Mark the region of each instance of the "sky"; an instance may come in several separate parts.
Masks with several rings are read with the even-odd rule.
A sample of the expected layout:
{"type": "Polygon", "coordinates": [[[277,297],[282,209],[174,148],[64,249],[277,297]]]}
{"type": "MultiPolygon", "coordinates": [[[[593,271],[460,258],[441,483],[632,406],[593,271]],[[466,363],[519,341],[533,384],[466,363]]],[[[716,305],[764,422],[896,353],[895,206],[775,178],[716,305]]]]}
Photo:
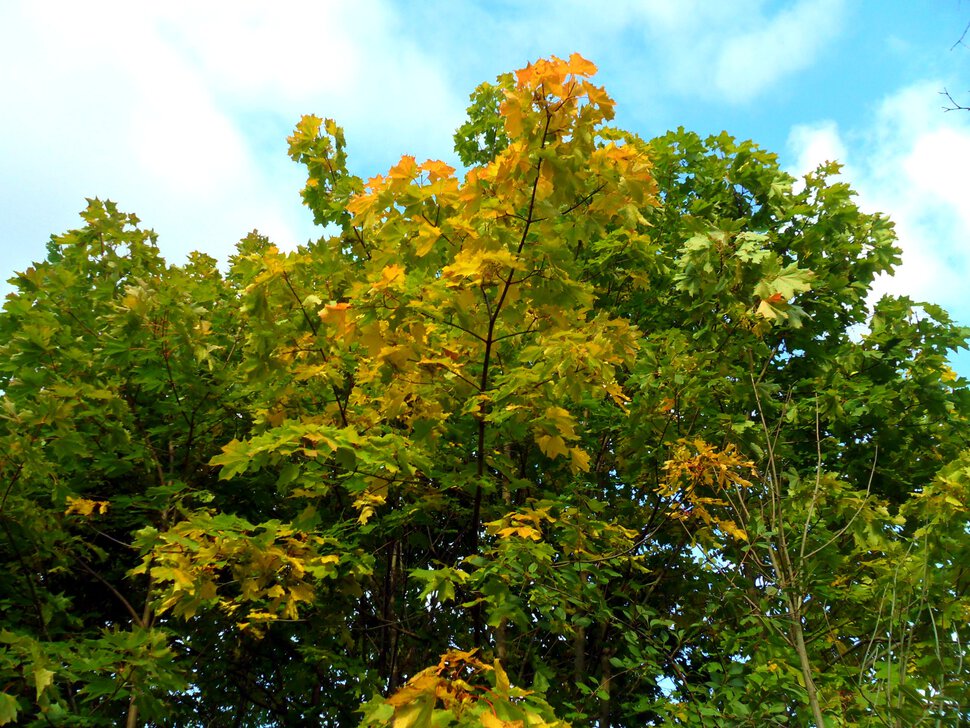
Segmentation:
{"type": "MultiPolygon", "coordinates": [[[[225,262],[239,239],[255,228],[286,250],[321,234],[299,199],[305,175],[286,155],[286,138],[303,113],[335,118],[346,130],[351,169],[365,179],[392,166],[404,153],[456,163],[451,140],[476,85],[538,58],[579,52],[599,66],[597,79],[617,101],[617,124],[648,139],[680,125],[704,134],[726,131],[779,154],[783,167],[797,176],[830,159],[839,161],[864,210],[886,212],[896,223],[904,261],[894,277],[878,281],[877,290],[939,303],[960,323],[970,326],[970,111],[947,111],[943,89],[970,106],[970,34],[958,43],[970,20],[970,0],[598,0],[274,0],[132,2],[0,0],[0,280],[44,257],[48,237],[79,226],[86,197],[110,198],[159,233],[159,247],[168,261],[181,264],[191,250],[202,250],[225,262]]],[[[957,371],[970,378],[970,352],[952,358],[957,371]]]]}

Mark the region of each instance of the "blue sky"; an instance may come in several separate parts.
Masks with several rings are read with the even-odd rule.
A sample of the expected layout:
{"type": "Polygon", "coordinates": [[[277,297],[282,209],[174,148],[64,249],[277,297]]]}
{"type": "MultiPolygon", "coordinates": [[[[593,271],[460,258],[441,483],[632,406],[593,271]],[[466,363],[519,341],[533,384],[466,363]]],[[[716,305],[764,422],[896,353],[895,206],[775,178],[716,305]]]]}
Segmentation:
{"type": "MultiPolygon", "coordinates": [[[[390,166],[404,153],[454,162],[450,135],[463,118],[468,95],[477,84],[543,56],[580,52],[600,67],[598,79],[617,101],[617,123],[648,138],[680,125],[706,134],[726,130],[778,153],[788,171],[800,174],[824,159],[839,159],[864,208],[886,212],[896,221],[905,261],[895,277],[878,283],[878,290],[941,303],[963,324],[970,323],[970,112],[944,112],[944,87],[970,106],[970,47],[952,47],[970,20],[968,0],[731,0],[557,0],[434,0],[256,1],[75,2],[3,0],[0,7],[0,269],[3,278],[43,257],[48,236],[78,226],[85,197],[111,198],[159,232],[161,252],[174,263],[196,248],[225,260],[238,239],[255,227],[286,249],[319,234],[300,202],[301,170],[286,157],[286,137],[303,112],[336,118],[347,130],[352,167],[365,178],[390,166]]],[[[959,372],[970,377],[970,354],[954,359],[959,372]]]]}

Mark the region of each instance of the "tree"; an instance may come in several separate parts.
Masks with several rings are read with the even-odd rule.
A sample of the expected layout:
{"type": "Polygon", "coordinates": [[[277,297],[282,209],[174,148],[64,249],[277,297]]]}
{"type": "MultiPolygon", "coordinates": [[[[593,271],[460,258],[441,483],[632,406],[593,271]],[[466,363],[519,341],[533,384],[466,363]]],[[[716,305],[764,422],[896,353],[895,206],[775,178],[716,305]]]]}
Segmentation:
{"type": "Polygon", "coordinates": [[[888,296],[868,310],[870,283],[898,263],[891,222],[859,210],[829,164],[796,183],[770,153],[724,134],[706,140],[680,129],[648,142],[611,126],[613,100],[591,81],[595,66],[575,55],[544,60],[478,88],[455,144],[468,173],[409,157],[366,184],[348,171],[343,132],[334,122],[304,116],[290,139],[290,155],[308,169],[303,199],[329,234],[286,255],[255,232],[240,243],[225,275],[203,254],[181,267],[162,263],[151,235],[111,203],[89,202],[84,228],[53,239],[48,259],[16,277],[0,320],[2,531],[0,554],[10,578],[0,584],[0,724],[49,725],[616,725],[961,725],[967,718],[968,513],[970,389],[945,360],[969,335],[936,306],[888,296]]]}

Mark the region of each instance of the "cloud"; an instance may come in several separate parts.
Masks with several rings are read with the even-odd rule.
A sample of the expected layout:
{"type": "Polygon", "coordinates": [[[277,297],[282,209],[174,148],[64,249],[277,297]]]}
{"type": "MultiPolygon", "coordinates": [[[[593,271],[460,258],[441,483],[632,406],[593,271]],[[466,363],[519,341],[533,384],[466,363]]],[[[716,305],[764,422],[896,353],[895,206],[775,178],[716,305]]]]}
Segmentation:
{"type": "Polygon", "coordinates": [[[785,77],[810,66],[823,48],[838,32],[841,26],[843,6],[841,0],[818,0],[810,2],[803,0],[767,18],[756,27],[728,38],[718,52],[715,67],[715,87],[726,97],[741,101],[748,100],[768,89],[785,77]]]}
{"type": "Polygon", "coordinates": [[[675,3],[664,0],[646,0],[633,4],[631,22],[642,24],[646,43],[660,46],[665,63],[671,67],[664,75],[672,91],[687,95],[695,95],[738,103],[747,102],[768,91],[788,77],[811,66],[826,47],[841,31],[846,12],[844,0],[801,0],[771,12],[763,0],[739,0],[733,3],[714,3],[697,0],[675,3]]]}
{"type": "MultiPolygon", "coordinates": [[[[456,93],[449,87],[441,64],[404,33],[396,5],[378,0],[359,0],[349,3],[283,1],[268,7],[265,3],[218,0],[212,2],[168,5],[160,24],[167,38],[190,58],[222,104],[240,112],[271,109],[291,128],[302,113],[312,113],[332,117],[348,128],[351,145],[355,136],[380,136],[384,146],[421,155],[434,149],[450,149],[451,134],[463,117],[467,91],[456,93]]],[[[374,162],[365,144],[361,143],[361,152],[374,162]]]]}
{"type": "Polygon", "coordinates": [[[303,112],[331,116],[347,127],[352,162],[366,175],[390,166],[404,151],[427,157],[451,148],[451,134],[463,115],[467,91],[453,93],[434,60],[400,32],[394,6],[378,0],[338,3],[282,1],[271,6],[250,0],[145,4],[114,0],[95,4],[59,3],[54,13],[47,4],[11,3],[0,6],[0,94],[6,110],[0,117],[0,158],[4,158],[4,218],[0,254],[3,271],[21,269],[43,254],[47,235],[77,226],[85,197],[109,197],[159,231],[162,253],[175,262],[197,247],[224,259],[238,239],[255,227],[286,248],[319,234],[298,198],[304,173],[286,157],[285,138],[303,112]]]}
{"type": "Polygon", "coordinates": [[[793,127],[789,136],[789,151],[796,162],[791,172],[802,175],[821,161],[834,158],[847,164],[842,175],[859,194],[859,202],[864,210],[885,212],[895,223],[903,261],[893,276],[877,280],[872,299],[887,293],[943,304],[959,321],[970,322],[970,301],[966,294],[966,282],[970,277],[970,177],[970,115],[945,114],[940,108],[938,93],[943,83],[932,79],[903,88],[883,99],[865,128],[840,130],[832,120],[793,127]]]}
{"type": "Polygon", "coordinates": [[[579,52],[598,64],[613,93],[624,102],[618,113],[642,122],[657,118],[659,106],[670,106],[670,96],[719,103],[741,104],[765,95],[802,70],[811,68],[842,31],[847,14],[847,0],[797,0],[788,4],[760,0],[735,0],[729,3],[706,0],[620,0],[598,5],[585,0],[533,0],[529,2],[452,3],[429,1],[403,3],[408,9],[400,22],[439,58],[448,58],[444,70],[466,94],[477,83],[541,57],[579,52]],[[487,53],[482,53],[482,43],[487,42],[487,53]]]}
{"type": "MultiPolygon", "coordinates": [[[[234,241],[260,222],[253,211],[267,207],[258,162],[246,138],[187,60],[159,34],[155,18],[138,3],[108,3],[97,8],[67,3],[54,12],[37,4],[16,4],[20,16],[4,35],[3,65],[15,58],[20,74],[2,86],[10,111],[0,119],[0,153],[11,167],[4,174],[19,180],[29,189],[45,189],[47,194],[30,196],[6,222],[4,234],[16,237],[19,250],[29,249],[33,258],[41,257],[46,236],[78,225],[76,212],[84,207],[84,196],[116,199],[122,209],[135,212],[162,235],[162,246],[175,260],[207,238],[217,254],[226,255],[234,241]]],[[[269,210],[274,232],[288,236],[293,233],[284,216],[269,210]]]]}
{"type": "MultiPolygon", "coordinates": [[[[794,169],[795,176],[799,177],[816,169],[819,165],[828,161],[838,161],[844,165],[848,157],[848,153],[835,122],[829,120],[813,124],[804,124],[793,127],[790,132],[788,142],[789,149],[793,151],[795,156],[794,169]]],[[[849,177],[853,176],[851,172],[843,169],[843,175],[847,172],[849,177]]]]}

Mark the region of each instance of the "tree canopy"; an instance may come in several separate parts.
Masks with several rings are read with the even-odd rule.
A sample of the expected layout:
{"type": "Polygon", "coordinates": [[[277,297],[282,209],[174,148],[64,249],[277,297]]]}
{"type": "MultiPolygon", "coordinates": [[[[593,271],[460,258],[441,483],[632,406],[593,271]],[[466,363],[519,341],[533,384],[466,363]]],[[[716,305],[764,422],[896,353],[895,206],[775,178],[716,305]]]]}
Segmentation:
{"type": "Polygon", "coordinates": [[[0,726],[370,726],[959,726],[968,720],[970,581],[970,388],[946,363],[970,335],[937,306],[888,295],[869,308],[871,284],[900,261],[890,220],[860,210],[833,162],[797,181],[780,169],[776,156],[726,133],[705,139],[682,128],[649,141],[611,125],[615,102],[593,80],[594,64],[576,55],[539,61],[478,88],[454,145],[467,171],[407,156],[367,183],[349,171],[343,130],[332,121],[306,115],[289,138],[290,155],[308,170],[302,195],[324,235],[286,254],[256,232],[242,240],[225,270],[201,252],[181,266],[162,261],[153,234],[111,202],[89,201],[82,228],[51,239],[48,258],[14,277],[0,324],[0,726]]]}

